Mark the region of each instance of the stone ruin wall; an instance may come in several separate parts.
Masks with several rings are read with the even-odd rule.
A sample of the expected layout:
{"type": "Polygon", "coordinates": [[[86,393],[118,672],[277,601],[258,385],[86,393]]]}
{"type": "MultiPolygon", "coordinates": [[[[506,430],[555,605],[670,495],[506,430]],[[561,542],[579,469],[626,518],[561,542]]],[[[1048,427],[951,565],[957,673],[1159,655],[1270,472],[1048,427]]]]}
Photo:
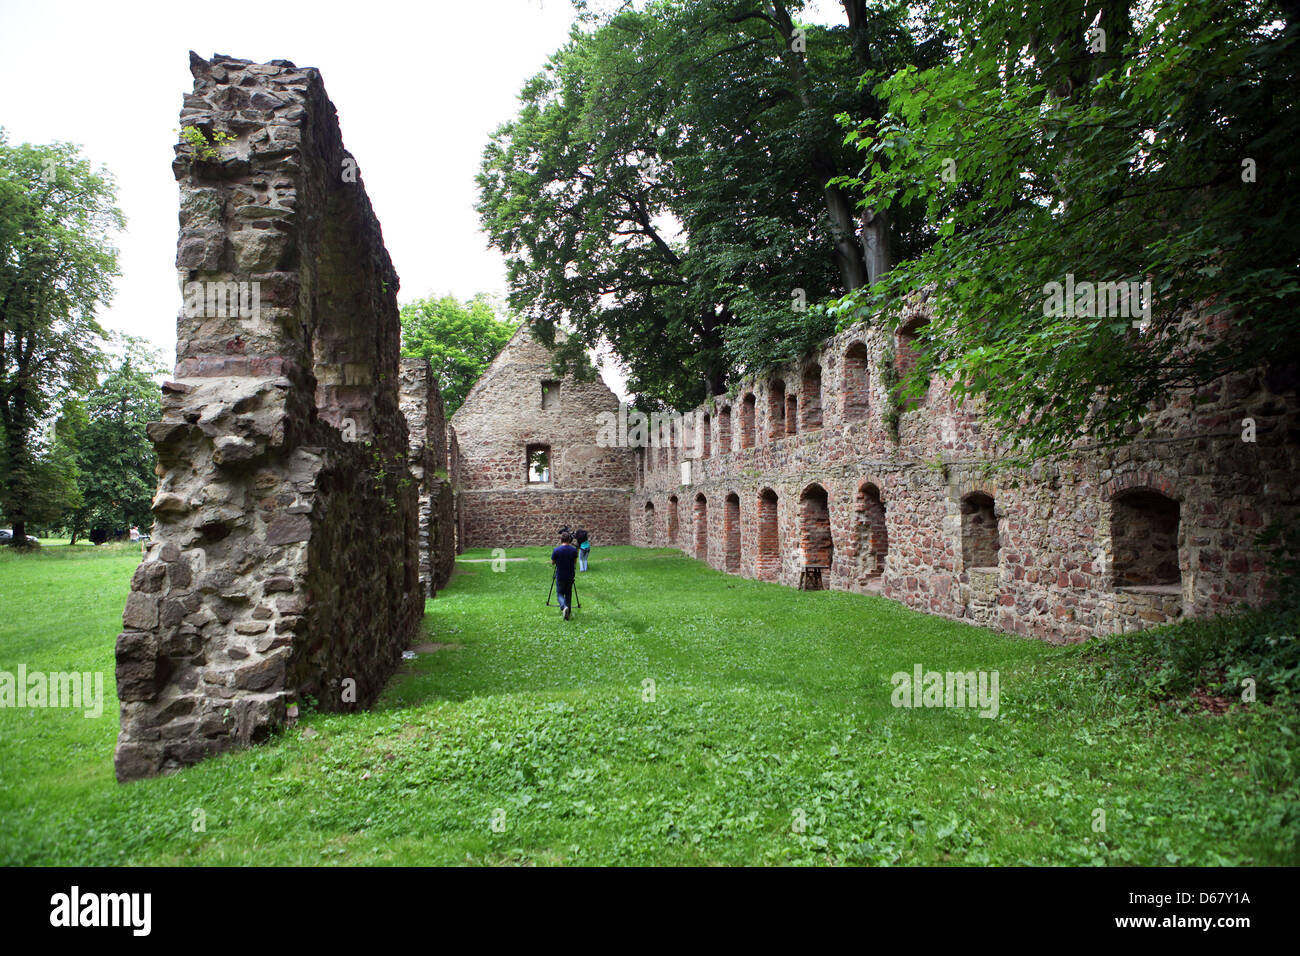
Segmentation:
{"type": "MultiPolygon", "coordinates": [[[[399,399],[398,283],[375,217],[317,71],[282,61],[260,64],[219,55],[207,62],[191,53],[194,93],[185,97],[181,125],[203,131],[209,147],[178,146],[173,168],[182,193],[177,264],[183,283],[248,283],[260,293],[252,309],[220,308],[200,294],[201,308],[181,311],[174,380],[163,385],[163,415],[148,429],[159,459],[152,542],[132,581],[116,651],[121,724],[114,765],[122,781],[168,771],[261,738],[286,720],[288,705],[312,699],[329,711],[370,705],[421,628],[423,598],[420,577],[422,558],[433,585],[451,560],[445,542],[446,483],[423,488],[407,466],[413,454],[436,477],[445,454],[440,440],[412,452],[399,399]],[[430,502],[424,522],[430,545],[420,548],[421,497],[430,502]]],[[[441,405],[430,387],[407,399],[407,409],[425,431],[442,427],[441,405]]]]}
{"type": "Polygon", "coordinates": [[[597,444],[601,415],[618,415],[619,400],[600,379],[586,383],[569,376],[559,380],[552,369],[552,351],[533,339],[525,326],[520,329],[472,389],[452,419],[455,434],[467,438],[458,465],[459,512],[463,525],[462,546],[494,548],[553,544],[560,525],[587,528],[594,546],[629,543],[628,503],[633,481],[633,457],[628,449],[597,444]],[[527,448],[542,444],[551,448],[551,481],[543,485],[527,482],[527,448]],[[542,382],[559,381],[559,391],[551,407],[542,408],[542,382]]]}
{"type": "Polygon", "coordinates": [[[436,379],[426,359],[403,357],[401,361],[401,409],[409,429],[409,467],[419,489],[419,577],[424,596],[431,599],[450,580],[455,558],[455,499],[449,464],[449,446],[445,413],[436,379]]]}
{"type": "Polygon", "coordinates": [[[446,427],[449,482],[452,490],[452,513],[454,549],[452,555],[446,559],[449,565],[454,565],[454,555],[462,553],[465,547],[464,517],[461,504],[461,473],[459,443],[455,429],[449,420],[446,427]]]}
{"type": "Polygon", "coordinates": [[[896,440],[886,422],[887,394],[881,371],[891,354],[898,369],[912,361],[906,331],[927,319],[924,304],[914,304],[897,335],[860,325],[831,338],[806,361],[741,385],[736,392],[695,410],[697,424],[708,413],[709,455],[700,446],[641,450],[629,519],[634,543],[677,547],[721,570],[797,586],[806,553],[821,559],[830,540],[829,587],[884,595],[919,610],[1057,642],[1069,642],[1261,601],[1266,591],[1267,563],[1251,542],[1267,523],[1300,513],[1300,423],[1294,384],[1260,371],[1233,375],[1193,394],[1180,394],[1150,418],[1149,438],[1110,452],[1083,451],[1066,461],[1038,464],[1026,473],[987,472],[983,465],[999,455],[995,437],[972,409],[953,399],[945,382],[934,380],[923,402],[901,414],[896,440]],[[754,395],[752,448],[744,434],[749,394],[754,395]],[[1246,416],[1256,421],[1257,442],[1241,440],[1246,416]],[[692,459],[691,485],[682,484],[680,461],[692,459]],[[820,387],[805,373],[820,367],[820,387]],[[725,409],[730,409],[730,436],[725,435],[725,409]]]}

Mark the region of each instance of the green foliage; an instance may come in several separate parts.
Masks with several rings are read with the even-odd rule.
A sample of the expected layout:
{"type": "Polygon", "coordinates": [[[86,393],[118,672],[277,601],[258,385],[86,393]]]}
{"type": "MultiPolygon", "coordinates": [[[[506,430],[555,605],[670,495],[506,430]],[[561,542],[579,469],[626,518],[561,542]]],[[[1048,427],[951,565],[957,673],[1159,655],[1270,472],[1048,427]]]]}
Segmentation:
{"type": "MultiPolygon", "coordinates": [[[[35,437],[32,443],[30,464],[23,471],[26,486],[22,497],[25,517],[32,527],[26,533],[34,535],[36,528],[61,528],[66,525],[70,514],[83,503],[78,481],[79,475],[75,450],[61,435],[45,433],[35,437]]],[[[6,451],[0,447],[0,474],[7,474],[6,451]]],[[[6,522],[13,520],[5,515],[6,522]]]]}
{"type": "Polygon", "coordinates": [[[428,358],[439,385],[446,413],[449,418],[461,405],[472,386],[491,363],[518,327],[518,320],[508,314],[500,315],[487,296],[479,294],[465,303],[451,295],[419,299],[401,307],[402,355],[428,358]]]}
{"type": "Polygon", "coordinates": [[[358,483],[357,494],[359,500],[368,500],[373,507],[375,503],[391,516],[398,513],[403,494],[416,484],[404,455],[400,454],[387,454],[377,445],[369,441],[365,441],[360,444],[366,461],[366,467],[358,483]]]}
{"type": "MultiPolygon", "coordinates": [[[[481,220],[491,240],[507,257],[512,303],[548,342],[549,330],[564,324],[576,333],[561,348],[562,358],[577,360],[585,349],[607,340],[628,370],[628,387],[640,407],[688,407],[724,390],[727,377],[753,374],[801,354],[830,330],[826,314],[795,308],[856,286],[864,275],[862,240],[850,197],[827,180],[851,169],[852,157],[833,118],[843,110],[872,113],[872,95],[854,82],[862,56],[895,66],[918,59],[900,5],[874,6],[855,28],[805,25],[807,52],[793,53],[790,34],[803,3],[666,0],[589,21],[524,89],[519,117],[499,129],[485,150],[479,181],[481,220]]],[[[906,212],[896,212],[898,245],[909,250],[916,234],[906,212]]]]}
{"type": "Polygon", "coordinates": [[[1019,6],[971,0],[934,0],[927,9],[949,27],[951,55],[934,68],[870,77],[888,112],[854,126],[848,139],[861,150],[866,165],[855,181],[865,199],[889,209],[922,202],[935,245],[891,273],[887,282],[849,297],[850,311],[882,312],[894,317],[903,298],[928,287],[934,313],[916,379],[934,369],[957,382],[956,395],[985,395],[985,410],[1034,457],[1062,450],[1085,432],[1096,443],[1124,442],[1145,410],[1178,387],[1195,386],[1235,370],[1274,363],[1294,379],[1289,360],[1300,325],[1300,211],[1296,207],[1300,118],[1290,93],[1300,81],[1300,22],[1289,4],[1240,0],[1208,5],[1169,0],[1134,8],[1073,0],[1026,16],[1019,6]],[[1045,314],[1047,283],[1064,283],[1068,272],[1078,281],[1153,282],[1154,301],[1149,328],[1138,330],[1130,316],[1045,314]],[[1106,31],[1106,51],[1090,52],[1085,33],[1095,22],[1106,31]],[[1223,323],[1221,333],[1185,320],[1194,315],[1223,323]]]}
{"type": "Polygon", "coordinates": [[[738,298],[738,316],[742,317],[728,332],[726,352],[730,359],[733,376],[758,375],[775,367],[795,362],[819,347],[824,339],[835,332],[835,319],[821,306],[811,306],[805,311],[762,309],[749,293],[742,293],[738,298]]]}
{"type": "Polygon", "coordinates": [[[180,134],[182,142],[190,148],[196,158],[201,160],[210,161],[219,158],[219,147],[234,138],[228,133],[220,130],[213,132],[211,142],[198,127],[188,126],[181,129],[180,134]]]}
{"type": "Polygon", "coordinates": [[[895,351],[891,338],[882,350],[879,359],[879,372],[881,384],[886,396],[887,404],[882,414],[882,421],[888,433],[895,442],[900,441],[899,428],[905,400],[901,390],[903,385],[897,371],[895,351]]]}
{"type": "Polygon", "coordinates": [[[0,129],[0,433],[5,445],[0,476],[0,508],[17,531],[49,509],[37,497],[46,494],[41,485],[55,468],[62,488],[67,488],[66,456],[43,459],[39,428],[48,421],[64,397],[93,387],[102,361],[101,330],[95,318],[96,308],[111,297],[113,277],[117,275],[117,251],[109,241],[110,233],[125,226],[123,216],[114,204],[116,187],[106,170],[94,170],[73,144],[11,146],[0,129]]]}
{"type": "Polygon", "coordinates": [[[1300,607],[1300,522],[1293,520],[1289,522],[1278,519],[1269,524],[1253,543],[1267,555],[1273,596],[1277,603],[1288,606],[1300,607]]]}
{"type": "Polygon", "coordinates": [[[65,518],[65,524],[75,537],[96,528],[123,530],[135,525],[148,529],[152,524],[151,504],[157,481],[154,471],[156,457],[145,427],[162,416],[159,389],[152,377],[160,372],[160,358],[143,340],[126,337],[124,355],[88,397],[66,401],[57,429],[60,441],[75,449],[76,478],[80,502],[65,518]]]}
{"type": "Polygon", "coordinates": [[[1182,707],[1194,706],[1189,697],[1194,690],[1240,702],[1245,679],[1253,679],[1258,699],[1295,706],[1300,696],[1300,607],[1275,604],[1263,609],[1238,611],[1210,620],[1189,620],[1150,631],[1099,641],[1092,655],[1106,666],[1105,680],[1118,689],[1135,690],[1156,701],[1182,707]]]}
{"type": "Polygon", "coordinates": [[[298,725],[252,751],[222,756],[170,776],[120,786],[109,760],[118,728],[112,674],[114,641],[138,550],[45,547],[39,555],[0,554],[0,668],[65,669],[68,661],[108,674],[106,714],[96,721],[68,711],[1,710],[0,864],[767,864],[1295,865],[1300,859],[1300,790],[1292,756],[1300,721],[1292,708],[1262,703],[1214,718],[1158,708],[1134,687],[1111,682],[1086,657],[1095,646],[1062,649],[916,613],[887,600],[835,592],[801,592],[721,574],[670,551],[598,546],[577,588],[583,607],[569,623],[541,605],[550,579],[549,549],[511,549],[505,573],[493,573],[488,550],[466,553],[450,586],[427,606],[428,638],[448,646],[406,664],[372,712],[303,715],[298,725]],[[1002,708],[994,721],[956,710],[893,708],[890,675],[918,664],[938,670],[999,670],[1002,708]],[[206,832],[191,829],[194,807],[206,812],[206,832]],[[1106,832],[1092,831],[1097,808],[1107,811],[1106,832]]]}

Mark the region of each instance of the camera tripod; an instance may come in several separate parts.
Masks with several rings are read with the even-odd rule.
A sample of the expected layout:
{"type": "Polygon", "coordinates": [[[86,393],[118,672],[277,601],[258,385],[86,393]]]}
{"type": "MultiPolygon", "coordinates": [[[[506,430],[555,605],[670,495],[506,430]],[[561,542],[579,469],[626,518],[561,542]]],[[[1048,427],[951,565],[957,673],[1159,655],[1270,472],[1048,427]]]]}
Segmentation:
{"type": "MultiPolygon", "coordinates": [[[[573,607],[578,608],[582,607],[577,591],[576,584],[576,576],[572,586],[573,607]]],[[[556,582],[556,572],[553,568],[552,580],[546,601],[546,606],[559,606],[557,605],[551,605],[550,601],[556,582]]]]}

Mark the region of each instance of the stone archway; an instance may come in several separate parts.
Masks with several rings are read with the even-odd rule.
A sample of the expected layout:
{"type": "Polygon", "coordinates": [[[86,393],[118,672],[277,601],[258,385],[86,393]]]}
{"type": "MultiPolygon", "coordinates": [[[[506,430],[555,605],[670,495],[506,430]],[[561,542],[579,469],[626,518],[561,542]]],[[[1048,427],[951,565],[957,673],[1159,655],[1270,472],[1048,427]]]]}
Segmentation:
{"type": "Polygon", "coordinates": [[[696,496],[693,513],[695,557],[700,560],[708,561],[708,509],[706,496],[701,493],[696,496]]]}
{"type": "Polygon", "coordinates": [[[985,492],[971,492],[963,497],[961,503],[961,538],[963,565],[966,570],[996,568],[999,563],[1000,544],[997,518],[994,499],[985,492]]]}
{"type": "Polygon", "coordinates": [[[822,370],[820,365],[812,361],[805,368],[802,379],[801,390],[802,399],[801,403],[799,428],[804,431],[812,431],[822,428],[823,418],[821,393],[822,389],[822,370]]]}
{"type": "Polygon", "coordinates": [[[843,418],[846,423],[866,421],[868,416],[870,403],[869,382],[869,354],[865,343],[858,341],[849,346],[844,355],[843,364],[843,418]]]}
{"type": "Polygon", "coordinates": [[[806,565],[819,565],[829,569],[833,567],[834,550],[831,526],[828,493],[822,485],[813,482],[804,489],[800,497],[800,542],[802,563],[806,565]]]}
{"type": "Polygon", "coordinates": [[[765,488],[759,492],[757,503],[757,527],[756,572],[759,579],[774,581],[779,579],[781,570],[780,538],[779,533],[779,499],[777,493],[770,488],[765,488]]]}
{"type": "Polygon", "coordinates": [[[734,492],[727,495],[725,500],[724,523],[724,569],[729,572],[736,572],[740,570],[742,549],[740,505],[739,496],[734,492]]]}
{"type": "Polygon", "coordinates": [[[859,488],[855,503],[855,542],[857,551],[859,584],[868,584],[882,576],[885,568],[889,545],[885,509],[879,489],[874,483],[864,482],[859,488]]]}
{"type": "Polygon", "coordinates": [[[775,442],[786,435],[786,390],[784,381],[777,377],[768,384],[767,442],[775,442]]]}

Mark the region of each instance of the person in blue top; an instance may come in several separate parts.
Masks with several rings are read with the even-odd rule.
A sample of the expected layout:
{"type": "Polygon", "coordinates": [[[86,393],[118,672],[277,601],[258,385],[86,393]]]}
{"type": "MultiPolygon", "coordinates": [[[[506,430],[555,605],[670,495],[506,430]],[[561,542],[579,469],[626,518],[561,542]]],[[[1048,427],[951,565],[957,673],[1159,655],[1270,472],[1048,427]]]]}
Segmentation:
{"type": "Polygon", "coordinates": [[[579,571],[586,572],[588,569],[588,561],[591,545],[587,531],[580,527],[574,533],[574,540],[579,552],[579,571]]]}
{"type": "Polygon", "coordinates": [[[578,550],[571,545],[572,536],[565,530],[560,535],[561,544],[553,550],[551,560],[555,568],[555,589],[564,620],[571,618],[571,596],[575,575],[575,566],[578,556],[578,550]]]}

